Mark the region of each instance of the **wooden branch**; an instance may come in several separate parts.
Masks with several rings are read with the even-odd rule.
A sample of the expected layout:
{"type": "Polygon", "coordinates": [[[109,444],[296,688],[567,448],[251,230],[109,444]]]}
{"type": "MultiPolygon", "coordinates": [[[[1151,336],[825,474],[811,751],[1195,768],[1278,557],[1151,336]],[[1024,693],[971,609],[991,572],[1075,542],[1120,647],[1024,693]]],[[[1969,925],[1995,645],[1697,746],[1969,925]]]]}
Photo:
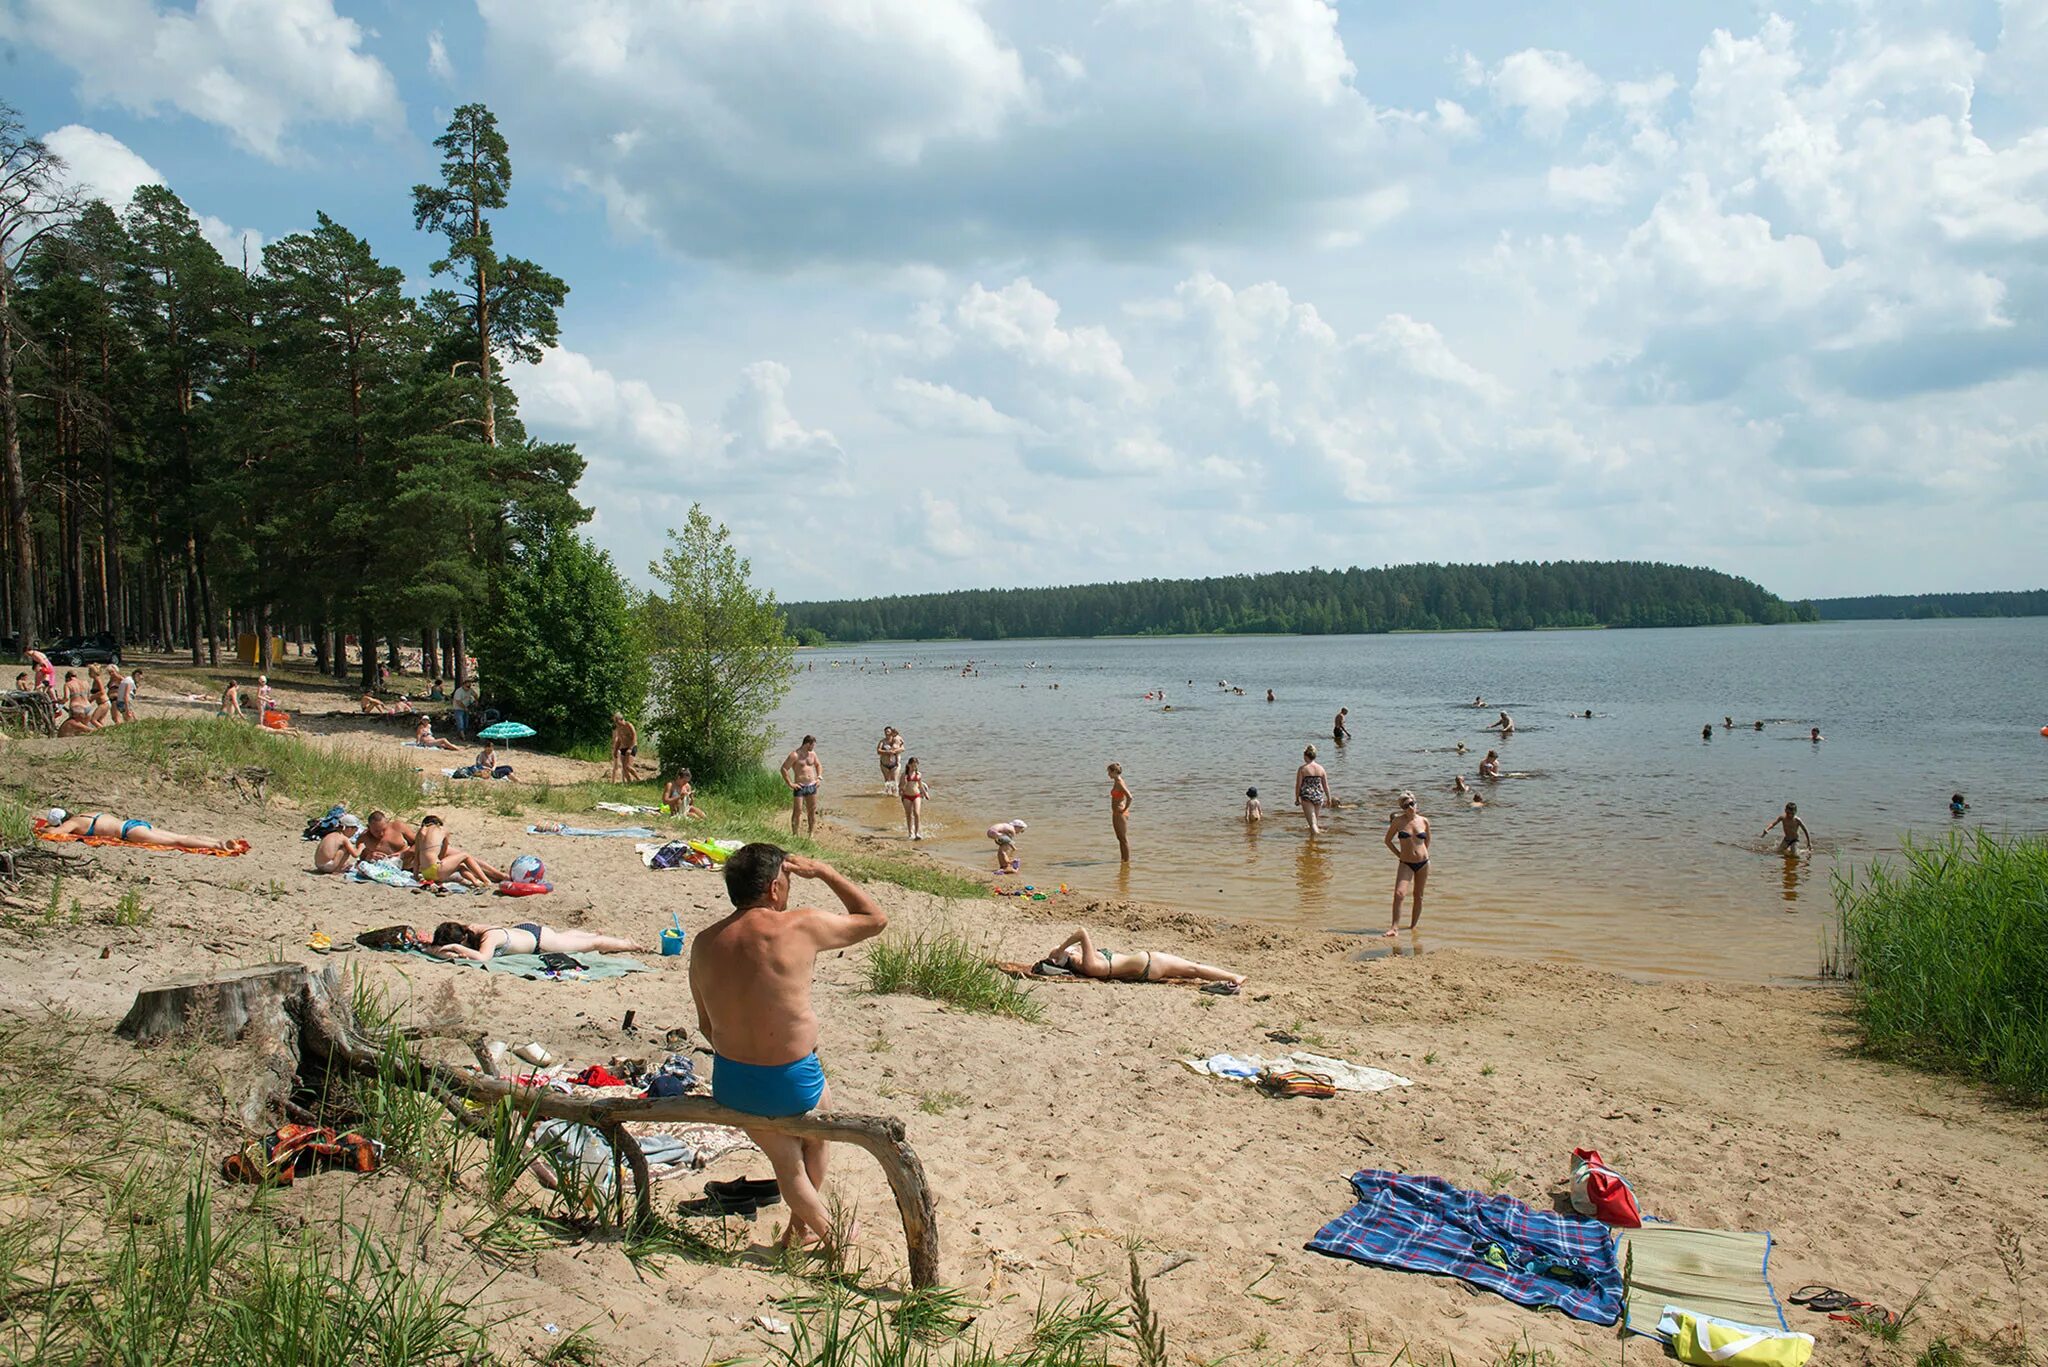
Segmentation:
{"type": "MultiPolygon", "coordinates": [[[[936,1285],[939,1257],[935,1202],[923,1166],[907,1140],[903,1122],[898,1118],[840,1113],[816,1113],[773,1119],[737,1112],[702,1097],[630,1097],[579,1099],[482,1075],[411,1055],[407,1058],[421,1091],[448,1091],[486,1105],[507,1097],[528,1114],[588,1125],[602,1132],[633,1169],[639,1219],[652,1218],[652,1185],[643,1151],[623,1125],[634,1122],[684,1122],[713,1124],[851,1144],[873,1155],[887,1177],[903,1224],[913,1287],[936,1285]]],[[[379,1073],[379,1055],[350,1036],[333,1017],[321,993],[308,991],[303,1041],[323,1056],[361,1073],[379,1073]]]]}

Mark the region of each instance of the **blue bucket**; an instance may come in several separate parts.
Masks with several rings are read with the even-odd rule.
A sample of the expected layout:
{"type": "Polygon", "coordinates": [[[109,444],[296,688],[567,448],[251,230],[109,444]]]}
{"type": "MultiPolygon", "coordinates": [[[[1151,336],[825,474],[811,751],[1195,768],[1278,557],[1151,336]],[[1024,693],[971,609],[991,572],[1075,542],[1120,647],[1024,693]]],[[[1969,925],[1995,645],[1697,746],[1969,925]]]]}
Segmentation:
{"type": "Polygon", "coordinates": [[[677,956],[681,954],[686,937],[683,929],[671,927],[663,929],[661,933],[661,955],[666,956],[677,956]]]}

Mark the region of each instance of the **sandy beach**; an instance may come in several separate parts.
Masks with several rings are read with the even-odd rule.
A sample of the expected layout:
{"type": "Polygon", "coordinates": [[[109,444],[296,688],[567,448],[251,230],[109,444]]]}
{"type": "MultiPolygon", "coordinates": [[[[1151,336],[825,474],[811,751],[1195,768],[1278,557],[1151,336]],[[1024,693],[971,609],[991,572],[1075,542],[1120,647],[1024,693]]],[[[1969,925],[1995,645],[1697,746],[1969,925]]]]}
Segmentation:
{"type": "MultiPolygon", "coordinates": [[[[988,1019],[913,997],[865,995],[861,949],[821,964],[817,1001],[835,1109],[902,1115],[938,1193],[943,1280],[985,1304],[976,1327],[1014,1341],[1040,1304],[1096,1293],[1118,1300],[1133,1240],[1177,1361],[1325,1362],[1494,1358],[1516,1343],[1569,1360],[1662,1355],[1653,1343],[1529,1310],[1447,1279],[1369,1268],[1305,1252],[1304,1241],[1351,1202],[1347,1175],[1365,1166],[1433,1176],[1551,1207],[1574,1145],[1595,1146],[1632,1181],[1646,1212],[1685,1225],[1772,1233],[1771,1277],[1781,1297],[1804,1283],[1826,1282],[1900,1309],[1921,1296],[1903,1350],[1788,1305],[1790,1323],[1820,1338],[1820,1361],[1902,1360],[1935,1335],[2009,1362],[2014,1324],[2039,1322],[2048,1305],[2026,1277],[2015,1287],[1993,1252],[1998,1225],[2038,1237],[2048,1206],[2048,1152],[2039,1118],[1973,1086],[1859,1058],[1839,989],[1637,982],[1596,971],[1450,950],[1360,959],[1380,941],[1215,924],[1166,909],[1069,897],[948,903],[894,886],[876,887],[899,935],[952,926],[986,945],[991,958],[1031,961],[1081,924],[1115,948],[1167,950],[1250,974],[1239,998],[1161,985],[1043,985],[1043,1023],[988,1019]],[[1180,1056],[1267,1049],[1271,1033],[1415,1080],[1394,1092],[1286,1102],[1189,1072],[1180,1056]]],[[[66,1012],[103,1037],[106,1057],[133,1052],[107,1034],[141,985],[170,975],[281,957],[316,962],[308,937],[452,917],[530,919],[642,937],[649,946],[673,914],[694,931],[727,907],[715,874],[643,869],[630,841],[527,835],[528,818],[465,806],[447,811],[461,843],[497,864],[525,851],[545,857],[556,893],[517,905],[479,897],[436,898],[311,874],[300,806],[215,785],[172,787],[89,738],[8,742],[13,786],[35,804],[139,814],[181,831],[249,837],[252,852],[233,860],[93,848],[93,877],[66,880],[86,919],[71,928],[0,931],[0,1010],[66,1012]],[[122,930],[91,919],[133,885],[153,915],[147,927],[122,930]]],[[[561,1246],[524,1263],[486,1270],[453,1235],[424,1254],[507,1315],[505,1346],[546,1345],[543,1323],[584,1325],[614,1363],[691,1363],[768,1352],[776,1339],[750,1321],[802,1286],[765,1257],[778,1207],[759,1217],[751,1258],[723,1269],[671,1259],[655,1278],[605,1240],[561,1246]]],[[[364,951],[340,956],[420,1020],[451,1020],[511,1043],[534,1039],[573,1064],[656,1051],[662,1029],[695,1028],[685,959],[642,955],[651,971],[593,985],[532,982],[364,951]]],[[[883,1180],[867,1158],[837,1153],[832,1184],[862,1212],[862,1249],[876,1274],[901,1266],[903,1250],[883,1180]]],[[[314,743],[410,758],[392,724],[315,716],[343,695],[294,689],[280,670],[280,690],[314,743]]],[[[305,1181],[282,1199],[311,1206],[393,1207],[407,1179],[389,1173],[305,1181]]],[[[192,714],[181,670],[148,666],[144,716],[192,714]]],[[[513,750],[521,780],[594,778],[600,766],[513,750]]],[[[702,1177],[766,1176],[758,1152],[722,1157],[702,1177]]],[[[661,1184],[664,1205],[699,1195],[701,1176],[661,1184]]],[[[218,1097],[213,1144],[240,1142],[218,1097]]]]}

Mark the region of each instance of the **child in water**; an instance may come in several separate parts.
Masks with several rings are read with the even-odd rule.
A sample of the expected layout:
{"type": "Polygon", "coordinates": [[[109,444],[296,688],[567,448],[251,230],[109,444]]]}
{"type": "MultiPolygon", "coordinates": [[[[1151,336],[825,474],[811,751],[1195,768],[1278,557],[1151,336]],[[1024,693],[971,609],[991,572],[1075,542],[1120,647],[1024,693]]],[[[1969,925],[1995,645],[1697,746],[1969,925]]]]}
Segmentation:
{"type": "Polygon", "coordinates": [[[1768,837],[1774,829],[1780,829],[1780,843],[1778,852],[1787,856],[1797,854],[1802,843],[1811,850],[1811,835],[1804,822],[1798,818],[1796,802],[1787,802],[1781,815],[1763,830],[1763,835],[1768,837]]]}
{"type": "Polygon", "coordinates": [[[1255,786],[1247,789],[1245,795],[1246,799],[1243,811],[1243,817],[1248,825],[1259,823],[1262,819],[1262,808],[1258,795],[1258,790],[1255,786]]]}
{"type": "Polygon", "coordinates": [[[1969,809],[1969,805],[1965,799],[1965,794],[1958,792],[1953,794],[1949,806],[1950,814],[1955,817],[1962,817],[1969,809]]]}

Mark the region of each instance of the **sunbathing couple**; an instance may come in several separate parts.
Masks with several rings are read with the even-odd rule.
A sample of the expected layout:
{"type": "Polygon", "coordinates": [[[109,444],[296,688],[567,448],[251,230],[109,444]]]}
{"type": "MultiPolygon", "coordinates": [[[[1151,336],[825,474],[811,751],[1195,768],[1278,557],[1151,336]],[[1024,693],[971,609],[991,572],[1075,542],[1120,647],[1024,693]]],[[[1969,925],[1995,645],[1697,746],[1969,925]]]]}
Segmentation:
{"type": "Polygon", "coordinates": [[[322,837],[315,850],[314,869],[317,873],[342,873],[357,863],[397,858],[399,867],[415,874],[424,885],[460,882],[472,887],[488,887],[507,881],[507,873],[452,845],[447,827],[438,815],[427,814],[415,828],[380,811],[372,811],[358,834],[335,830],[322,837]]]}
{"type": "Polygon", "coordinates": [[[60,808],[53,807],[44,814],[43,834],[50,837],[114,842],[143,847],[170,848],[203,852],[240,852],[249,848],[246,840],[191,836],[154,828],[148,820],[125,818],[105,812],[73,815],[60,808]]]}

